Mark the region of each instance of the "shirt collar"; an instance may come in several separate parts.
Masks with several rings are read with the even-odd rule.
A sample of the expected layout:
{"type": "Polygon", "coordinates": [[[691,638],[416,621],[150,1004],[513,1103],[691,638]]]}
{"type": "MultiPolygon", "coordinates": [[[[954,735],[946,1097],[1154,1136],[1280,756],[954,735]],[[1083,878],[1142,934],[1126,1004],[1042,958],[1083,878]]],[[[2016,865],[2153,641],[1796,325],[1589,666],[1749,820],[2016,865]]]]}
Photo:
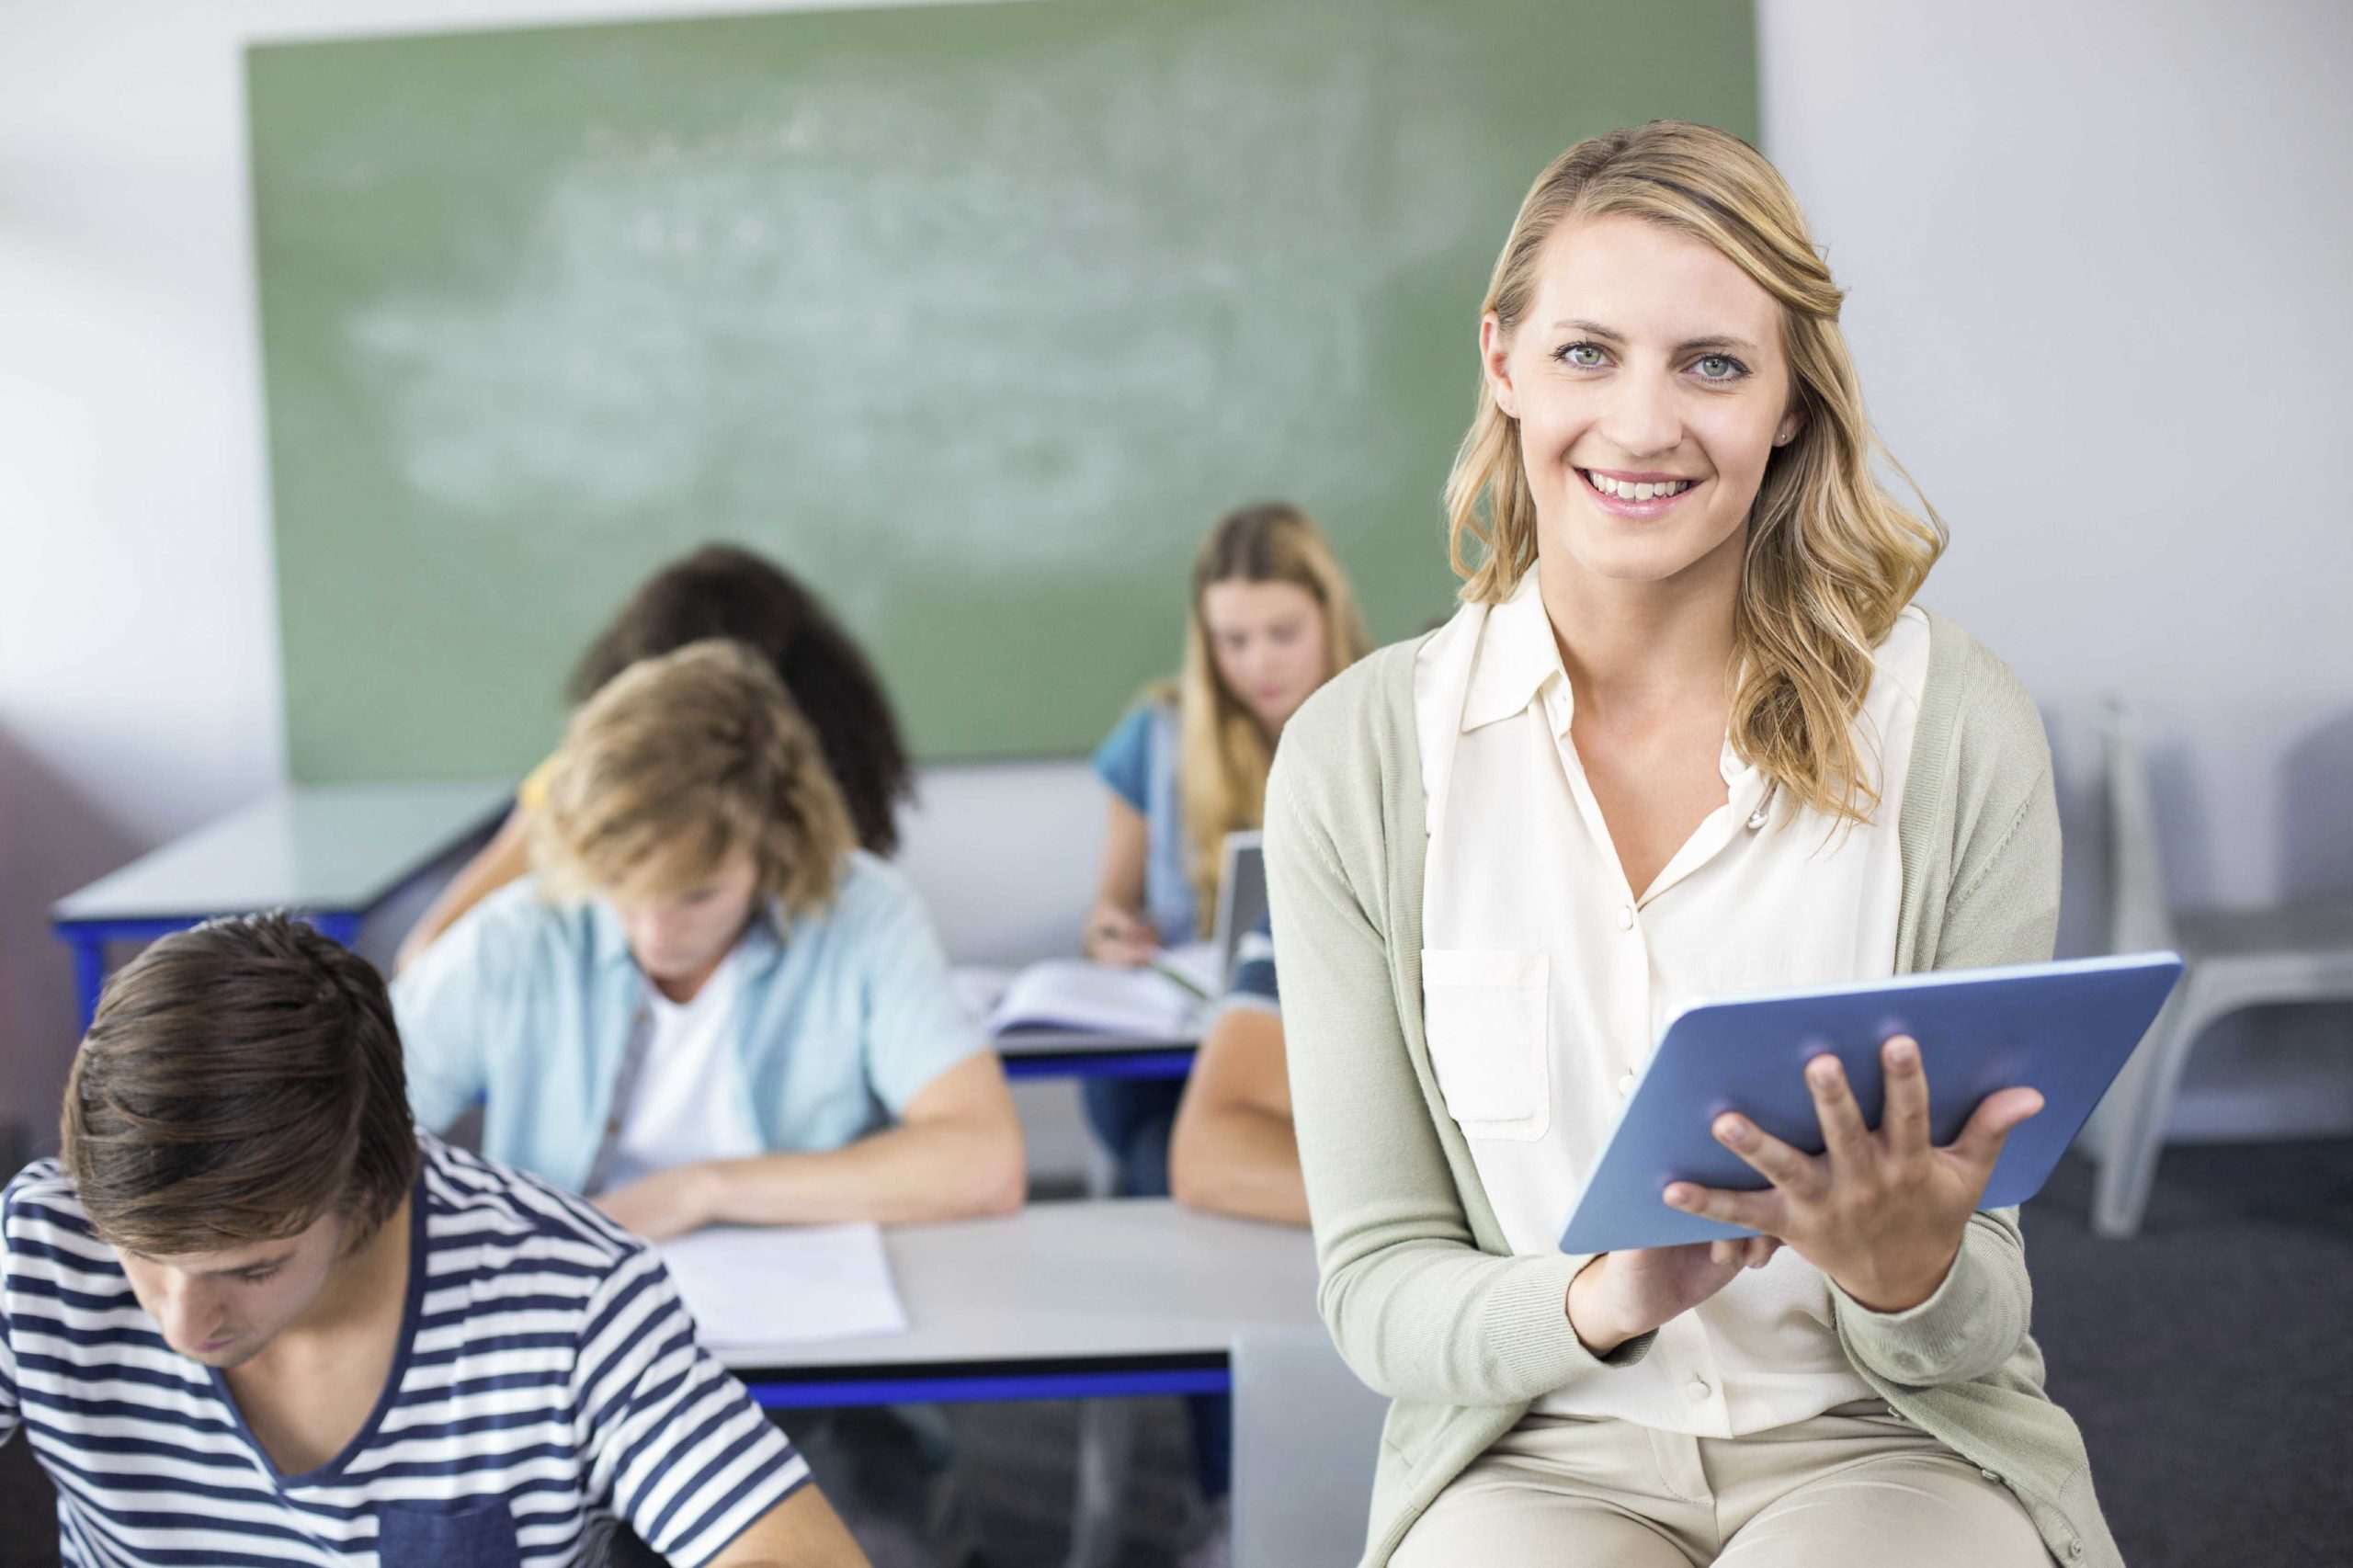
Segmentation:
{"type": "Polygon", "coordinates": [[[1464,733],[1524,711],[1550,680],[1557,682],[1551,717],[1555,733],[1565,733],[1572,714],[1572,698],[1551,625],[1537,586],[1537,573],[1531,568],[1524,573],[1509,597],[1488,611],[1463,705],[1461,728],[1464,733]]]}
{"type": "MultiPolygon", "coordinates": [[[[1542,697],[1546,720],[1555,734],[1568,734],[1574,716],[1574,692],[1560,659],[1559,650],[1532,566],[1523,574],[1508,598],[1490,610],[1483,628],[1462,710],[1461,729],[1463,733],[1518,714],[1542,697]]],[[[1761,772],[1737,756],[1728,733],[1720,752],[1719,770],[1729,787],[1762,783],[1761,772]]]]}

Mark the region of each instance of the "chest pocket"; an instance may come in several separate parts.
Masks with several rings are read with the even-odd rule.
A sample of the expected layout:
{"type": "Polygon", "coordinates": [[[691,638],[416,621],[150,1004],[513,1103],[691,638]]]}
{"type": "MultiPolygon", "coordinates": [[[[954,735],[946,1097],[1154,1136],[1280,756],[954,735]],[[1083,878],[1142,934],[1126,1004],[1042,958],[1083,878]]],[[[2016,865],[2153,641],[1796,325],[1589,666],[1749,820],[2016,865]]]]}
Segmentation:
{"type": "Polygon", "coordinates": [[[379,1507],[378,1561],[381,1568],[520,1568],[519,1547],[513,1519],[502,1498],[474,1500],[453,1508],[424,1504],[384,1504],[379,1507]]]}
{"type": "Polygon", "coordinates": [[[1422,954],[1425,1031],[1433,1065],[1448,1110],[1467,1137],[1529,1141],[1544,1137],[1551,1120],[1550,1054],[1547,1048],[1549,956],[1541,951],[1430,949],[1422,954]]]}

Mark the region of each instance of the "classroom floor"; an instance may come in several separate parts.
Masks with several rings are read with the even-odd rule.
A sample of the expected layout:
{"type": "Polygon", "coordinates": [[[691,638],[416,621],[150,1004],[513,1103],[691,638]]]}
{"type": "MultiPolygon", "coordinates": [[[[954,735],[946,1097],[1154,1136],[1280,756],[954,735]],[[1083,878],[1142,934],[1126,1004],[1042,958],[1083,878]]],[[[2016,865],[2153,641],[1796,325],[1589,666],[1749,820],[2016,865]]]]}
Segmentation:
{"type": "MultiPolygon", "coordinates": [[[[2049,1360],[2051,1391],[2083,1424],[2107,1516],[2132,1568],[2201,1568],[2229,1562],[2353,1563],[2353,1139],[2323,1142],[2176,1148],[2166,1153],[2146,1227],[2132,1242],[2103,1243],[2087,1233],[2090,1169],[2071,1159],[2028,1211],[2026,1224],[2037,1292],[2034,1329],[2049,1360]]],[[[995,1568],[1043,1568],[1061,1561],[1077,1422],[1074,1404],[964,1406],[954,1413],[983,1544],[995,1568]]],[[[1176,1401],[1140,1401],[1128,1543],[1118,1568],[1172,1568],[1189,1517],[1181,1408],[1176,1401]]],[[[57,1562],[47,1488],[22,1443],[0,1445],[0,1568],[51,1568],[57,1562]]]]}

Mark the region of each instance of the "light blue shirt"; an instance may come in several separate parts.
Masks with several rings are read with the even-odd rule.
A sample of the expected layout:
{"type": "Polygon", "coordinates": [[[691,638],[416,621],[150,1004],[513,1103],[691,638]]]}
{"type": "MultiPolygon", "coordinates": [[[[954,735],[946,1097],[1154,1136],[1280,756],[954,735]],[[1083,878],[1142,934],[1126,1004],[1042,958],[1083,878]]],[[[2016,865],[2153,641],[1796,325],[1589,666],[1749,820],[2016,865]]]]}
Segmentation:
{"type": "Polygon", "coordinates": [[[1091,766],[1105,784],[1145,818],[1148,836],[1145,872],[1145,911],[1164,943],[1181,944],[1199,937],[1198,896],[1188,871],[1178,782],[1179,725],[1175,705],[1155,699],[1139,704],[1123,718],[1095,753],[1091,766]]]}
{"type": "MultiPolygon", "coordinates": [[[[438,1131],[476,1103],[483,1105],[483,1153],[574,1191],[582,1190],[610,1117],[614,1086],[647,983],[631,956],[619,918],[605,902],[549,903],[528,878],[494,894],[445,933],[392,988],[415,1119],[438,1131]]],[[[953,993],[948,963],[926,914],[902,873],[860,850],[850,855],[833,904],[780,930],[771,915],[756,917],[737,946],[742,972],[733,1004],[735,1045],[753,1118],[769,1152],[830,1152],[890,1123],[938,1075],[985,1048],[980,1032],[953,993]]]]}

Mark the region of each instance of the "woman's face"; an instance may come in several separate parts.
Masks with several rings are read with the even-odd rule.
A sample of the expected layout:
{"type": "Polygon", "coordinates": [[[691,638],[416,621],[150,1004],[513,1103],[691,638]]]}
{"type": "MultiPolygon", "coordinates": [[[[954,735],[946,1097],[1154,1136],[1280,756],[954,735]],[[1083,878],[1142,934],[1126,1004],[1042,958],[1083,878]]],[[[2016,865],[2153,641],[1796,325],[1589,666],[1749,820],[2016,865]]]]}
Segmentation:
{"type": "Polygon", "coordinates": [[[1330,670],[1326,616],[1315,597],[1294,583],[1229,580],[1210,585],[1202,593],[1200,612],[1217,675],[1225,687],[1270,734],[1278,733],[1295,710],[1324,681],[1330,670]]]}
{"type": "Polygon", "coordinates": [[[1518,419],[1526,473],[1538,516],[1538,552],[1597,579],[1659,583],[1744,546],[1745,524],[1773,449],[1793,437],[1801,423],[1781,341],[1781,306],[1733,262],[1705,243],[1654,222],[1616,215],[1563,222],[1540,252],[1531,309],[1508,341],[1491,314],[1483,326],[1482,350],[1490,389],[1503,411],[1518,419]]]}

